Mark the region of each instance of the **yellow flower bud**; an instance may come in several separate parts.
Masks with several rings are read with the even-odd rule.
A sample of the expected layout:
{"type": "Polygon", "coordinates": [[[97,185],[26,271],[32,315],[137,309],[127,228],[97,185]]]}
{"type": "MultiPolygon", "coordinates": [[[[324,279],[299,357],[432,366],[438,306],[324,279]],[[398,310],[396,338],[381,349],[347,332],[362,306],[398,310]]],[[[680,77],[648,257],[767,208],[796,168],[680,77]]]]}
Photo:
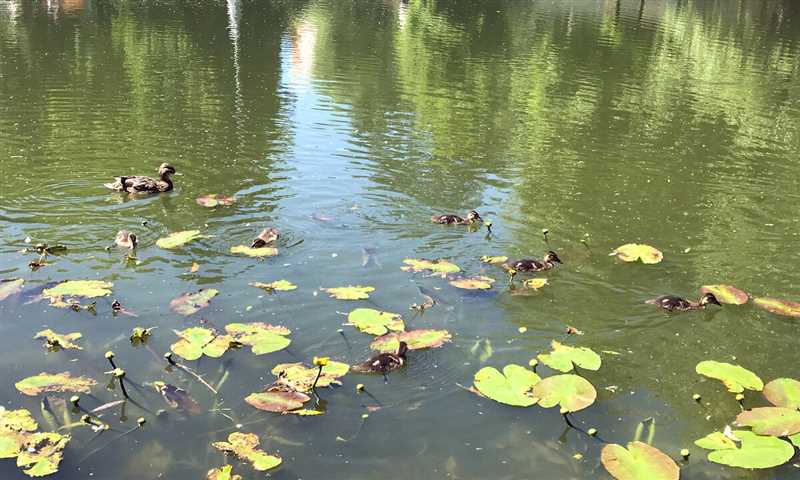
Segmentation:
{"type": "Polygon", "coordinates": [[[316,355],[313,359],[313,364],[316,366],[320,367],[324,367],[328,365],[330,358],[328,357],[316,357],[316,355]]]}

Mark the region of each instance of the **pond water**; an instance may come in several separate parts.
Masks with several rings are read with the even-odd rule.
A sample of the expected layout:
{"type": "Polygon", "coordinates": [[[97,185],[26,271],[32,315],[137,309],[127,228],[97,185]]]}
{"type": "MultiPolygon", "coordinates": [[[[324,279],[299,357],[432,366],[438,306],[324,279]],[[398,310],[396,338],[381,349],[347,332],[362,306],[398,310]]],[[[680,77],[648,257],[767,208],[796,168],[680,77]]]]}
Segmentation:
{"type": "MultiPolygon", "coordinates": [[[[94,439],[88,428],[76,428],[56,478],[200,478],[227,458],[209,446],[237,429],[258,434],[266,451],[281,454],[283,465],[265,475],[280,479],[452,478],[456,479],[609,478],[598,459],[603,443],[566,426],[557,409],[507,407],[464,391],[480,367],[525,364],[556,340],[602,352],[602,369],[583,373],[598,389],[597,403],[571,416],[577,428],[597,428],[605,442],[632,441],[639,422],[652,417],[652,444],[677,459],[680,448],[692,448],[681,478],[800,478],[793,464],[757,473],[711,464],[692,441],[731,422],[740,407],[718,382],[699,377],[693,369],[702,359],[738,363],[767,379],[798,376],[797,322],[744,304],[670,316],[642,302],[660,294],[697,298],[700,285],[728,282],[755,295],[800,300],[800,188],[800,4],[793,0],[639,0],[509,1],[419,0],[199,1],[0,0],[0,278],[24,278],[25,291],[0,303],[0,400],[7,409],[27,408],[42,422],[39,398],[20,395],[13,383],[40,372],[70,372],[99,380],[86,407],[121,398],[119,389],[108,390],[104,353],[111,348],[133,382],[163,381],[185,388],[205,411],[189,418],[169,408],[152,387],[128,388],[138,404],[109,410],[104,418],[116,430],[94,439]],[[260,412],[242,401],[272,381],[271,367],[323,355],[351,364],[369,357],[371,336],[341,324],[356,306],[402,313],[409,328],[446,328],[454,338],[442,348],[410,352],[407,367],[388,377],[347,374],[340,388],[319,390],[328,413],[311,418],[260,412]],[[201,325],[201,318],[219,327],[232,322],[268,322],[292,329],[290,348],[258,357],[245,348],[187,363],[214,384],[229,371],[218,398],[181,371],[166,371],[162,356],[177,339],[172,330],[201,325]],[[28,302],[42,286],[71,278],[113,281],[113,295],[98,299],[96,315],[28,302]],[[565,263],[544,275],[550,285],[528,296],[507,288],[503,270],[480,263],[480,256],[539,257],[552,248],[565,263]],[[448,257],[467,273],[497,278],[493,289],[479,293],[454,289],[440,278],[400,271],[402,259],[448,257]],[[174,192],[134,200],[102,188],[114,175],[151,174],[166,160],[179,171],[174,192]],[[281,230],[280,256],[258,260],[228,252],[269,225],[281,230]],[[607,254],[625,242],[646,242],[665,252],[662,264],[624,264],[607,254]],[[201,288],[219,289],[210,306],[189,317],[170,312],[170,299],[201,288]],[[83,333],[82,351],[47,352],[33,336],[42,329],[83,333]],[[471,208],[493,222],[492,231],[430,224],[433,213],[464,213],[471,208]],[[347,302],[330,298],[318,288],[351,284],[376,287],[369,300],[347,302]],[[139,234],[137,261],[124,261],[124,252],[107,248],[120,228],[139,234]],[[160,249],[154,242],[170,232],[193,229],[208,236],[175,250],[160,249]],[[19,251],[41,242],[69,247],[36,272],[27,265],[39,255],[19,251]],[[299,289],[270,295],[247,284],[288,278],[299,289]],[[208,209],[195,203],[198,196],[212,193],[235,196],[235,205],[208,209]],[[127,338],[133,326],[157,327],[146,347],[132,347],[127,338]],[[440,302],[420,315],[408,306],[423,301],[418,287],[434,292],[440,302]],[[108,444],[141,415],[149,419],[145,427],[108,444]],[[113,298],[139,317],[111,314],[113,298]],[[565,336],[569,324],[585,334],[565,336]]],[[[26,478],[11,460],[1,460],[0,478],[26,478]]],[[[234,472],[251,479],[265,476],[230,457],[234,472]]],[[[761,394],[750,392],[745,403],[763,405],[761,394]]]]}

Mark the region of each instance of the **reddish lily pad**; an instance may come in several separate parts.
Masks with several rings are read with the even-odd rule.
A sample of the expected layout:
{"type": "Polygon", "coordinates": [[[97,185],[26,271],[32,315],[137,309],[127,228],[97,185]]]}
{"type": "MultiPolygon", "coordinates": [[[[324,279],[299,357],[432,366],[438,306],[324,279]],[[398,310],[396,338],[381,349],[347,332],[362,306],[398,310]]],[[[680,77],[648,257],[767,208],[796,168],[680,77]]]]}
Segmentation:
{"type": "Polygon", "coordinates": [[[451,341],[451,335],[447,330],[420,329],[403,332],[390,333],[377,338],[370,344],[370,348],[384,353],[396,352],[401,341],[406,343],[409,350],[416,350],[430,348],[438,348],[451,341]]]}
{"type": "Polygon", "coordinates": [[[615,255],[621,260],[627,262],[633,262],[640,261],[646,264],[656,264],[661,262],[663,258],[663,253],[659,250],[649,245],[631,243],[620,246],[611,253],[611,255],[615,255]]]}
{"type": "Polygon", "coordinates": [[[342,300],[357,300],[369,298],[369,293],[375,291],[375,287],[365,286],[350,286],[346,287],[324,288],[320,290],[327,292],[331,298],[342,300]]]}
{"type": "Polygon", "coordinates": [[[351,311],[348,316],[348,325],[353,325],[361,331],[373,335],[383,335],[391,331],[399,332],[404,330],[405,326],[403,321],[399,314],[367,308],[359,308],[351,311]]]}
{"type": "Polygon", "coordinates": [[[227,442],[216,442],[212,443],[213,447],[228,454],[233,454],[243,460],[250,462],[255,470],[260,471],[264,471],[269,470],[278,466],[282,463],[282,459],[277,456],[268,454],[258,448],[260,442],[257,435],[250,433],[234,432],[229,435],[227,442]]]}
{"type": "Polygon", "coordinates": [[[592,350],[586,347],[572,347],[553,340],[551,343],[552,351],[549,353],[537,355],[538,360],[549,367],[564,373],[572,371],[576,366],[585,369],[594,371],[599,370],[601,363],[601,359],[599,355],[592,350]]]}
{"type": "Polygon", "coordinates": [[[0,302],[8,298],[13,295],[19,294],[22,290],[24,283],[24,279],[4,279],[0,281],[0,302]]]}
{"type": "Polygon", "coordinates": [[[761,391],[764,386],[762,380],[754,373],[740,366],[723,362],[709,361],[702,361],[696,365],[696,372],[701,375],[722,381],[730,392],[735,393],[741,393],[745,389],[757,391],[761,391]]]}
{"type": "Polygon", "coordinates": [[[716,463],[739,468],[756,469],[771,468],[786,463],[795,455],[795,449],[791,444],[775,437],[758,435],[750,431],[742,430],[736,430],[731,433],[739,440],[739,444],[733,441],[729,443],[721,440],[719,432],[715,432],[714,437],[708,436],[695,442],[699,446],[706,449],[715,450],[708,454],[708,460],[716,463]]]}
{"type": "Polygon", "coordinates": [[[800,433],[800,412],[793,409],[782,407],[757,407],[743,412],[738,415],[735,422],[739,426],[749,426],[755,434],[783,437],[800,433]]]}
{"type": "Polygon", "coordinates": [[[745,292],[729,285],[720,284],[718,285],[710,285],[702,286],[700,289],[701,294],[712,293],[721,303],[726,304],[740,305],[745,304],[749,301],[749,295],[745,292]]]}
{"type": "Polygon", "coordinates": [[[535,404],[538,400],[532,396],[531,392],[535,385],[541,380],[539,376],[531,370],[516,364],[509,364],[504,367],[502,373],[493,367],[484,367],[475,374],[473,385],[474,390],[481,395],[503,404],[520,407],[527,407],[535,404]]]}
{"type": "Polygon", "coordinates": [[[800,409],[800,382],[796,380],[788,378],[779,378],[768,383],[763,390],[763,394],[769,402],[776,406],[789,408],[797,410],[800,409]]]}
{"type": "Polygon", "coordinates": [[[645,443],[636,441],[629,443],[627,448],[617,444],[608,444],[601,450],[601,462],[608,472],[617,480],[678,480],[680,476],[680,470],[677,464],[668,456],[656,448],[645,443]]]}
{"type": "Polygon", "coordinates": [[[69,372],[65,372],[58,374],[51,374],[42,372],[38,375],[26,378],[16,383],[15,386],[19,391],[26,395],[33,396],[43,393],[55,392],[59,393],[66,392],[83,393],[87,394],[91,393],[91,387],[97,384],[95,380],[85,377],[72,377],[69,372]]]}
{"type": "Polygon", "coordinates": [[[212,208],[218,206],[227,206],[232,205],[236,200],[232,197],[220,194],[209,194],[201,196],[196,199],[197,204],[208,208],[212,208]]]}
{"type": "Polygon", "coordinates": [[[251,347],[252,353],[259,355],[276,352],[289,346],[292,341],[286,337],[292,332],[287,328],[258,322],[248,324],[238,323],[228,324],[225,328],[229,335],[237,342],[251,347]]]}
{"type": "Polygon", "coordinates": [[[254,393],[245,398],[245,402],[260,410],[279,413],[283,413],[301,409],[305,403],[312,398],[307,395],[297,391],[265,391],[267,392],[254,393]]]}
{"type": "Polygon", "coordinates": [[[587,380],[577,375],[571,374],[564,374],[548,377],[537,383],[533,388],[533,396],[539,399],[539,405],[545,408],[550,408],[559,404],[563,412],[575,412],[586,408],[594,403],[597,393],[593,385],[587,380]]]}
{"type": "Polygon", "coordinates": [[[800,303],[779,299],[764,297],[753,298],[753,302],[759,307],[772,313],[780,315],[795,317],[800,317],[800,303]]]}
{"type": "Polygon", "coordinates": [[[211,288],[209,289],[202,289],[196,292],[185,293],[174,299],[170,303],[170,309],[174,312],[186,316],[191,315],[208,306],[210,302],[210,300],[218,294],[218,290],[211,288]]]}
{"type": "Polygon", "coordinates": [[[179,337],[179,341],[171,345],[171,351],[176,354],[187,360],[196,360],[204,355],[214,358],[219,358],[235,343],[235,339],[229,335],[219,335],[210,329],[201,327],[191,327],[182,331],[174,330],[174,333],[179,337]]]}

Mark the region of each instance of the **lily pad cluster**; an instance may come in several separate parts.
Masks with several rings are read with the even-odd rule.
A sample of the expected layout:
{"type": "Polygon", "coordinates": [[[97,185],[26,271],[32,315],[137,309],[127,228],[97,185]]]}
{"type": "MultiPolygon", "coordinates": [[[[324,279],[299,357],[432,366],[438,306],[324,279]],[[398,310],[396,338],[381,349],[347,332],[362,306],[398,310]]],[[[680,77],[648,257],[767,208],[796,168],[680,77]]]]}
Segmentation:
{"type": "Polygon", "coordinates": [[[318,410],[304,408],[305,403],[311,400],[310,394],[314,388],[324,388],[333,385],[341,385],[339,378],[347,374],[350,368],[348,364],[327,360],[317,368],[300,363],[280,364],[273,368],[272,373],[277,376],[276,380],[262,391],[253,393],[245,398],[245,402],[260,410],[278,413],[302,415],[315,415],[323,413],[318,410]]]}
{"type": "Polygon", "coordinates": [[[227,454],[235,455],[237,457],[252,464],[253,468],[258,471],[266,471],[274,468],[280,465],[282,461],[281,457],[269,454],[258,448],[261,443],[257,435],[250,433],[235,432],[230,434],[227,441],[214,442],[211,446],[227,454]]]}
{"type": "Polygon", "coordinates": [[[25,474],[31,477],[40,477],[49,475],[57,472],[63,456],[63,452],[70,440],[70,436],[54,432],[37,432],[39,426],[28,410],[22,409],[9,411],[0,406],[0,459],[11,459],[16,458],[17,466],[21,468],[25,474]]]}
{"type": "Polygon", "coordinates": [[[197,360],[203,355],[214,358],[222,357],[228,349],[243,345],[250,346],[253,353],[259,355],[275,352],[290,346],[291,340],[287,338],[291,331],[287,328],[258,322],[256,323],[233,323],[225,326],[225,333],[218,332],[213,329],[204,327],[193,327],[180,331],[173,331],[179,338],[178,342],[172,344],[171,351],[187,360],[197,360]]]}

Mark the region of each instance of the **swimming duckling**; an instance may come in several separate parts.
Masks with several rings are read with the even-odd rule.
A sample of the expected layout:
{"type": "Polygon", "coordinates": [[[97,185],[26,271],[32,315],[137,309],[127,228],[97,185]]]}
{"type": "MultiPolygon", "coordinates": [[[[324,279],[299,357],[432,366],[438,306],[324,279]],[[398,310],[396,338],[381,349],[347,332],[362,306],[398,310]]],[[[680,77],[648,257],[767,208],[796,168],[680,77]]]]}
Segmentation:
{"type": "Polygon", "coordinates": [[[138,242],[137,236],[133,233],[127,230],[120,230],[117,234],[115,239],[115,243],[118,247],[122,248],[126,248],[130,250],[136,249],[138,242]]]}
{"type": "Polygon", "coordinates": [[[396,352],[397,353],[382,353],[373,357],[368,360],[350,367],[352,371],[358,373],[379,373],[383,374],[386,381],[386,374],[391,371],[398,369],[404,366],[408,349],[407,343],[401,341],[396,352]]]}
{"type": "Polygon", "coordinates": [[[279,237],[279,233],[277,229],[273,228],[265,228],[253,241],[250,248],[261,248],[270,244],[276,241],[279,237]]]}
{"type": "Polygon", "coordinates": [[[441,224],[470,225],[478,221],[482,221],[482,219],[477,211],[472,210],[468,212],[466,219],[459,216],[450,214],[446,215],[436,215],[431,217],[431,221],[434,223],[441,224]]]}
{"type": "Polygon", "coordinates": [[[504,264],[504,268],[518,272],[535,272],[549,270],[554,268],[556,263],[561,264],[563,263],[554,251],[548,251],[541,261],[536,259],[523,259],[515,261],[509,261],[504,264]]]}
{"type": "Polygon", "coordinates": [[[157,193],[171,191],[173,188],[173,183],[170,178],[171,175],[176,173],[176,169],[171,165],[167,163],[162,163],[158,169],[159,179],[143,176],[123,176],[115,177],[115,182],[104,184],[104,186],[115,191],[131,193],[157,193]]]}
{"type": "Polygon", "coordinates": [[[715,296],[710,292],[703,295],[698,302],[694,302],[675,296],[666,295],[648,300],[644,303],[655,305],[667,311],[684,311],[705,309],[708,304],[715,304],[721,307],[721,304],[715,296]]]}

